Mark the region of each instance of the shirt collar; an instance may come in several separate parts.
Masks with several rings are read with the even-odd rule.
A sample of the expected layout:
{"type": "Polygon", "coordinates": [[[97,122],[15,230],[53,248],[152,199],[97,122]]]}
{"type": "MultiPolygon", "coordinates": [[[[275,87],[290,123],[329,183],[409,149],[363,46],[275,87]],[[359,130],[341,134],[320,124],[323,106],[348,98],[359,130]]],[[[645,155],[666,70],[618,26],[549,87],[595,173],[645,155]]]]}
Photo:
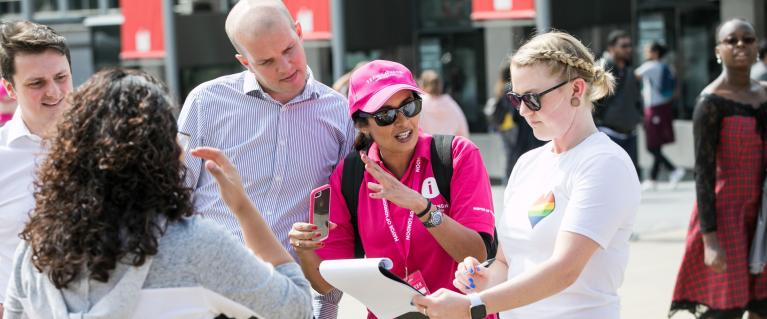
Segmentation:
{"type": "MultiPolygon", "coordinates": [[[[301,101],[316,98],[318,98],[320,94],[315,80],[313,74],[308,64],[306,68],[307,72],[307,80],[303,92],[290,101],[301,101]]],[[[244,72],[243,90],[243,94],[247,95],[262,96],[262,97],[266,95],[266,93],[258,82],[254,73],[248,70],[244,72]]]]}
{"type": "Polygon", "coordinates": [[[30,131],[24,122],[21,115],[22,111],[20,105],[15,112],[11,120],[6,122],[5,126],[7,130],[8,134],[8,145],[19,139],[25,137],[27,137],[33,141],[40,142],[41,138],[30,131]]]}
{"type": "MultiPolygon", "coordinates": [[[[408,171],[410,171],[415,160],[419,158],[426,163],[430,160],[431,144],[432,136],[428,134],[422,132],[420,128],[419,129],[418,141],[417,143],[412,157],[408,166],[408,171]]],[[[368,151],[368,157],[374,161],[380,166],[385,169],[385,167],[381,159],[378,144],[374,142],[370,147],[368,151]]]]}

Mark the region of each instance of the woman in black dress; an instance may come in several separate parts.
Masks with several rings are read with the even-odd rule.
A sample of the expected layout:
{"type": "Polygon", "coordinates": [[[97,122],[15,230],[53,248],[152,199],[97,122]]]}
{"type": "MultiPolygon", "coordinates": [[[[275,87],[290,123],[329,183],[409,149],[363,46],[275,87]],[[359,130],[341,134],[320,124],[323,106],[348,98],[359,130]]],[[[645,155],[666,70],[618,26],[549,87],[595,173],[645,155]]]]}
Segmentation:
{"type": "Polygon", "coordinates": [[[748,268],[748,255],[755,229],[767,161],[767,144],[765,140],[765,123],[767,116],[767,85],[750,79],[750,68],[756,57],[756,36],[753,26],[747,21],[734,19],[725,22],[718,28],[716,52],[717,60],[723,67],[722,74],[703,90],[693,115],[695,154],[695,172],[697,201],[690,221],[685,254],[678,276],[671,306],[671,314],[681,310],[688,310],[698,318],[741,318],[746,310],[750,319],[767,318],[767,274],[751,275],[748,268]]]}

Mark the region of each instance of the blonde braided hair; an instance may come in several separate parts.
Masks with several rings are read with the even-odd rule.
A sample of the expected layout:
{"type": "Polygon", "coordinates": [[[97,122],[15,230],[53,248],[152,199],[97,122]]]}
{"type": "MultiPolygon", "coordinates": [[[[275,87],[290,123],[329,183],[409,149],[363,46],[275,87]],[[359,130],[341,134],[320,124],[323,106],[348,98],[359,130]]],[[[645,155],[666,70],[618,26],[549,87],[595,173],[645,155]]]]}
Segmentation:
{"type": "Polygon", "coordinates": [[[521,67],[542,64],[549,67],[552,75],[556,75],[563,80],[581,78],[590,85],[586,93],[589,101],[595,101],[613,93],[615,78],[600,65],[594,62],[594,57],[582,43],[570,34],[555,31],[535,36],[519,49],[511,58],[513,66],[521,67]]]}

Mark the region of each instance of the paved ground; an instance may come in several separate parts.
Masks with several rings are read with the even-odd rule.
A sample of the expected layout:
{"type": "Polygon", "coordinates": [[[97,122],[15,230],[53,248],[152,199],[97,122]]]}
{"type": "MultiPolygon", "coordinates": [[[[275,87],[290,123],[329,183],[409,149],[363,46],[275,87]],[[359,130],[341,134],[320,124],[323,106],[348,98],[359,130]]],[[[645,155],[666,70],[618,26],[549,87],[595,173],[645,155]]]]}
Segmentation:
{"type": "MultiPolygon", "coordinates": [[[[690,213],[694,200],[694,183],[689,181],[681,183],[675,190],[669,189],[667,185],[661,185],[659,190],[652,192],[644,192],[635,227],[635,239],[631,245],[631,255],[624,283],[619,292],[622,297],[622,319],[666,318],[678,267],[684,251],[684,240],[690,213]]],[[[364,318],[366,313],[364,306],[349,296],[344,296],[340,306],[339,319],[364,318]]],[[[501,207],[502,202],[503,188],[498,186],[493,188],[496,207],[501,207]]],[[[686,314],[679,314],[673,319],[684,319],[693,317],[686,314]]]]}

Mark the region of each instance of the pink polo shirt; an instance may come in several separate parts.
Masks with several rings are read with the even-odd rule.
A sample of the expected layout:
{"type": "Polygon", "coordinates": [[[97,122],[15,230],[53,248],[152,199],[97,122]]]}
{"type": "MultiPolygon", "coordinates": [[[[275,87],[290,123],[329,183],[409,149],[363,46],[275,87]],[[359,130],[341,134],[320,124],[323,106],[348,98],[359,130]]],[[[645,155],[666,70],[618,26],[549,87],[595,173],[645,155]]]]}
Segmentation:
{"type": "MultiPolygon", "coordinates": [[[[365,171],[359,194],[358,219],[359,232],[366,256],[371,258],[386,257],[393,261],[393,273],[405,278],[405,265],[411,274],[420,269],[428,288],[432,293],[441,288],[455,289],[452,284],[457,264],[438,243],[419,220],[414,216],[411,232],[411,241],[404,239],[411,210],[401,208],[390,202],[388,204],[393,230],[399,238],[396,243],[385,219],[383,200],[370,198],[367,183],[377,181],[365,171]],[[410,247],[406,262],[403,254],[406,250],[404,244],[410,242],[410,247]]],[[[433,176],[430,151],[431,135],[420,133],[413,156],[406,172],[400,181],[404,184],[421,193],[442,209],[443,213],[465,226],[476,231],[493,235],[494,221],[492,195],[488,175],[478,148],[466,138],[456,136],[452,143],[453,166],[453,177],[451,183],[451,204],[440,194],[433,176]]],[[[316,251],[323,260],[354,258],[354,234],[350,219],[350,214],[341,191],[341,182],[344,162],[342,160],[330,177],[331,193],[331,203],[330,220],[339,226],[329,232],[325,247],[316,251]]],[[[368,156],[386,170],[380,158],[377,144],[372,144],[368,156]]]]}

